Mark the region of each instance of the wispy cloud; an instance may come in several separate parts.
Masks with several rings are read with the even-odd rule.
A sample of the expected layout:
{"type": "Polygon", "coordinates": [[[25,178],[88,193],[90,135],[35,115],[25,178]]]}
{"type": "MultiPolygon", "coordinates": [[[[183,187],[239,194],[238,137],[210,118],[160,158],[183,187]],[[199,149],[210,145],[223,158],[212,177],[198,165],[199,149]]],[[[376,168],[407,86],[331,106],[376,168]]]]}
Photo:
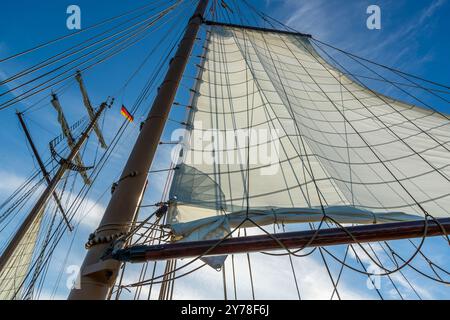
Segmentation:
{"type": "MultiPolygon", "coordinates": [[[[423,285],[406,280],[404,276],[399,272],[394,272],[387,277],[385,276],[379,277],[381,287],[390,286],[393,288],[389,292],[391,299],[398,299],[399,295],[397,291],[393,287],[389,280],[390,279],[397,285],[397,289],[399,290],[403,297],[410,299],[418,299],[411,287],[412,285],[415,291],[424,299],[433,299],[432,295],[423,285]]],[[[365,250],[371,254],[372,259],[367,255],[360,246],[354,246],[355,252],[349,251],[351,256],[355,258],[357,254],[359,258],[366,266],[367,270],[379,270],[373,273],[378,273],[382,274],[386,272],[379,268],[375,263],[373,259],[379,259],[378,263],[387,266],[391,265],[393,261],[389,261],[380,244],[375,243],[370,246],[366,244],[361,245],[365,250]]],[[[393,265],[391,269],[396,268],[393,265]]],[[[375,277],[371,278],[375,280],[375,277]]]]}
{"type": "Polygon", "coordinates": [[[331,28],[329,23],[326,22],[334,21],[336,23],[342,23],[340,18],[349,13],[342,10],[333,10],[329,1],[320,0],[314,1],[297,1],[289,0],[285,2],[284,10],[290,14],[285,19],[285,23],[290,26],[297,29],[302,32],[313,34],[316,38],[326,40],[336,35],[335,31],[331,28]]]}
{"type": "MultiPolygon", "coordinates": [[[[256,299],[294,300],[298,299],[296,288],[288,257],[272,257],[260,254],[251,254],[251,261],[254,293],[256,299]]],[[[173,298],[180,300],[186,299],[199,300],[219,300],[224,299],[223,273],[209,267],[205,267],[176,281],[173,298]]],[[[325,266],[312,257],[292,258],[302,299],[308,300],[312,299],[329,300],[334,287],[326,274],[325,266]]],[[[233,281],[232,272],[231,255],[226,259],[226,290],[228,299],[234,299],[234,283],[236,283],[237,299],[252,299],[252,284],[250,280],[248,262],[246,255],[234,255],[234,263],[236,282],[233,281]]],[[[339,283],[339,292],[342,299],[371,299],[371,296],[361,292],[345,279],[339,283]]],[[[140,268],[127,272],[123,284],[131,284],[139,280],[140,268]]],[[[201,265],[201,262],[195,262],[190,266],[176,274],[180,275],[201,265]]],[[[140,297],[146,300],[149,290],[149,286],[144,286],[141,293],[140,297]]],[[[152,290],[152,298],[158,298],[158,286],[152,290]]],[[[164,272],[162,263],[156,274],[157,277],[164,272]]],[[[177,264],[178,268],[191,260],[182,260],[177,264]]],[[[124,297],[128,296],[124,290],[124,297]]]]}
{"type": "Polygon", "coordinates": [[[418,13],[409,17],[402,17],[400,22],[395,21],[401,17],[394,16],[394,12],[399,12],[389,8],[398,5],[388,1],[380,1],[382,17],[382,29],[378,31],[369,31],[366,27],[366,20],[368,16],[366,12],[367,4],[363,2],[347,2],[343,6],[341,2],[320,0],[314,1],[293,1],[289,0],[279,7],[278,15],[282,15],[286,24],[302,32],[310,33],[316,38],[365,57],[392,65],[399,63],[405,63],[404,57],[408,57],[407,61],[414,60],[417,68],[434,54],[430,51],[423,58],[414,53],[419,45],[417,37],[418,32],[432,28],[434,22],[434,18],[447,3],[447,0],[435,0],[428,4],[418,13]]]}
{"type": "Polygon", "coordinates": [[[10,172],[0,171],[0,191],[2,195],[3,196],[7,196],[15,190],[23,183],[25,182],[25,178],[19,175],[12,172],[10,172]]]}
{"type": "MultiPolygon", "coordinates": [[[[396,56],[395,61],[391,61],[391,63],[396,62],[408,52],[412,51],[411,49],[417,45],[416,34],[418,30],[428,28],[432,22],[432,18],[440,7],[446,3],[446,0],[436,0],[426,7],[419,13],[417,17],[413,17],[409,20],[404,22],[401,27],[380,38],[378,42],[374,43],[374,47],[369,49],[377,56],[381,54],[389,46],[399,46],[400,43],[407,44],[396,56]]],[[[369,50],[364,53],[370,54],[369,50]]]]}

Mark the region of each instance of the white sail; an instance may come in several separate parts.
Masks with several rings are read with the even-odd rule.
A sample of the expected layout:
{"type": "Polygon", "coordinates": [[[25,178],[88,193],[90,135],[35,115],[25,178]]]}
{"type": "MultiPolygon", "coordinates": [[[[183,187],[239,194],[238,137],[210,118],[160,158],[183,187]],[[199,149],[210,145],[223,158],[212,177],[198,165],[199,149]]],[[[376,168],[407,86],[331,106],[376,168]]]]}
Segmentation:
{"type": "MultiPolygon", "coordinates": [[[[280,210],[285,214],[297,215],[295,222],[318,221],[317,216],[308,215],[305,210],[319,208],[323,214],[329,208],[342,206],[345,222],[362,223],[368,212],[388,217],[391,211],[393,219],[366,219],[366,223],[411,220],[429,214],[435,217],[448,217],[450,210],[450,159],[449,154],[450,128],[448,118],[430,110],[407,104],[370,91],[348,78],[318,55],[306,36],[214,25],[209,33],[207,47],[192,101],[192,109],[189,119],[190,130],[184,141],[186,146],[182,153],[182,163],[173,180],[170,196],[173,200],[170,223],[191,223],[183,235],[189,237],[190,232],[198,231],[198,220],[218,216],[228,217],[258,212],[266,212],[265,222],[272,223],[276,220],[272,210],[280,210]],[[350,206],[358,210],[347,210],[350,206]]],[[[211,228],[202,238],[217,237],[211,228]]],[[[198,234],[190,237],[198,240],[198,234]]]]}
{"type": "Polygon", "coordinates": [[[42,211],[36,218],[27,231],[14,252],[8,260],[0,273],[0,300],[20,299],[24,281],[29,271],[37,242],[43,217],[42,211]]]}

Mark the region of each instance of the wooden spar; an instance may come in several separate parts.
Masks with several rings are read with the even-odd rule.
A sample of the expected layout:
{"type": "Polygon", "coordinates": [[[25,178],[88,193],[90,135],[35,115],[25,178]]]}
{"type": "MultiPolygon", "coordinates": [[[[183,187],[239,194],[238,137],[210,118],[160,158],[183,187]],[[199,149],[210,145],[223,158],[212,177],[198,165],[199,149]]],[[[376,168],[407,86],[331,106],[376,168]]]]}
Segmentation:
{"type": "MultiPolygon", "coordinates": [[[[95,117],[95,112],[90,101],[80,70],[79,72],[78,70],[75,77],[79,85],[80,90],[82,94],[84,104],[89,116],[91,120],[95,117]]],[[[93,130],[97,136],[98,139],[101,147],[106,150],[107,146],[102,133],[97,123],[96,123],[93,130]]]]}
{"type": "Polygon", "coordinates": [[[142,195],[149,171],[174,99],[197,36],[198,31],[203,20],[203,16],[209,0],[200,0],[194,14],[189,21],[187,28],[175,54],[170,63],[168,71],[157,94],[150,111],[125,166],[118,184],[113,194],[98,228],[92,235],[91,240],[96,244],[89,248],[80,271],[79,286],[71,291],[68,299],[84,299],[93,300],[106,299],[115,282],[120,266],[120,262],[113,260],[101,260],[113,240],[122,234],[128,232],[135,218],[139,201],[142,195]]]}
{"type": "Polygon", "coordinates": [[[70,153],[66,161],[62,162],[60,166],[48,185],[37,201],[35,205],[23,222],[16,233],[3,252],[0,258],[0,274],[7,263],[12,256],[21,241],[32,224],[39,215],[52,195],[61,179],[68,169],[71,163],[89,136],[89,135],[92,130],[95,123],[107,106],[107,103],[102,103],[94,118],[90,123],[86,130],[82,134],[80,138],[76,143],[70,153]]]}
{"type": "MultiPolygon", "coordinates": [[[[58,114],[58,122],[60,123],[63,134],[66,138],[67,143],[70,149],[74,149],[75,145],[75,141],[73,137],[69,126],[58,98],[56,94],[53,93],[51,103],[57,112],[58,114]]],[[[80,167],[85,167],[82,160],[81,156],[77,153],[74,158],[73,162],[80,167]]],[[[90,185],[91,182],[85,171],[78,171],[86,185],[90,185]]],[[[94,125],[95,128],[95,122],[94,125]]]]}
{"type": "Polygon", "coordinates": [[[253,26],[244,25],[227,23],[207,20],[203,22],[207,25],[216,26],[221,26],[233,28],[252,30],[256,31],[267,32],[277,33],[284,34],[300,36],[303,36],[309,38],[313,37],[309,34],[302,33],[298,32],[283,30],[265,28],[253,26]]]}
{"type": "MultiPolygon", "coordinates": [[[[205,256],[233,254],[255,252],[291,249],[306,247],[314,247],[393,240],[424,237],[425,221],[413,221],[409,222],[388,223],[349,227],[345,230],[341,228],[323,229],[318,231],[312,230],[266,235],[261,235],[232,238],[222,240],[212,240],[145,246],[135,246],[114,252],[113,257],[121,261],[138,262],[153,260],[163,260],[205,256]],[[280,246],[281,241],[284,247],[280,246]]],[[[450,218],[437,219],[438,223],[432,220],[428,220],[426,236],[429,237],[433,236],[446,235],[450,234],[450,218]]]]}
{"type": "MultiPolygon", "coordinates": [[[[20,123],[23,129],[27,139],[31,147],[33,153],[37,161],[41,171],[47,183],[48,186],[51,181],[50,176],[39,154],[29,131],[23,119],[22,113],[18,112],[17,111],[17,115],[20,123]]],[[[73,231],[73,227],[71,226],[64,209],[63,208],[60,200],[58,196],[53,190],[52,195],[56,203],[59,210],[60,211],[67,226],[70,231],[73,231]]]]}

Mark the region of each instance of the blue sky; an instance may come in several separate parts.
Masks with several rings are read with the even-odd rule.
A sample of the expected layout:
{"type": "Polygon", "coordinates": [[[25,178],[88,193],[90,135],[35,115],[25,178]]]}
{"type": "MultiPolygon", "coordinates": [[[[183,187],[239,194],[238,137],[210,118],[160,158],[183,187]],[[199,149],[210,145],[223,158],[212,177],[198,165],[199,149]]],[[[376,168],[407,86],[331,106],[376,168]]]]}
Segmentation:
{"type": "MultiPolygon", "coordinates": [[[[450,43],[448,33],[450,29],[450,0],[413,1],[401,0],[366,1],[312,0],[307,1],[289,0],[250,0],[255,6],[299,31],[312,34],[315,38],[374,61],[445,84],[450,84],[450,43]],[[382,15],[381,30],[370,30],[366,28],[366,8],[372,4],[380,5],[382,15]]],[[[71,4],[79,5],[82,12],[82,27],[88,26],[105,19],[148,3],[141,0],[115,1],[32,1],[19,0],[5,2],[0,13],[0,58],[34,46],[38,44],[71,32],[66,27],[66,7],[71,4]]],[[[125,90],[121,90],[124,83],[145,58],[149,50],[161,41],[172,41],[173,37],[164,37],[169,29],[163,28],[130,49],[90,71],[84,77],[92,102],[97,105],[108,96],[114,96],[118,102],[113,109],[108,111],[104,126],[106,140],[110,141],[113,134],[123,121],[119,112],[120,103],[131,107],[162,53],[159,49],[148,61],[125,90]]],[[[24,137],[16,118],[15,109],[23,110],[36,101],[37,97],[1,111],[0,124],[0,192],[0,200],[4,199],[36,166],[25,143],[24,137]]],[[[90,193],[86,211],[90,208],[117,178],[138,131],[138,125],[151,103],[154,89],[136,115],[136,120],[125,133],[125,137],[90,193]]],[[[41,155],[45,158],[49,157],[48,142],[60,133],[55,114],[49,104],[42,103],[37,111],[25,115],[41,155]]],[[[108,191],[95,207],[80,224],[67,264],[78,264],[84,253],[83,245],[88,235],[96,226],[109,197],[108,191]]],[[[179,282],[178,297],[191,297],[196,298],[213,297],[222,298],[220,294],[210,295],[215,288],[220,291],[221,275],[213,271],[205,271],[201,279],[206,283],[209,279],[207,291],[204,284],[199,285],[196,276],[179,282]]],[[[326,278],[318,279],[320,273],[309,271],[318,268],[318,257],[294,262],[300,271],[308,271],[309,275],[302,278],[308,298],[325,298],[320,290],[330,286],[326,278]]],[[[50,46],[31,54],[0,64],[0,75],[1,79],[43,59],[54,52],[58,46],[50,46]]],[[[85,114],[77,87],[72,85],[60,98],[69,122],[73,123],[85,114]]],[[[374,292],[365,291],[363,286],[354,285],[353,280],[362,278],[347,271],[342,289],[348,298],[376,298],[374,292]]],[[[150,185],[144,203],[153,203],[159,200],[166,173],[150,175],[150,185]]],[[[409,276],[416,280],[425,297],[448,298],[450,292],[428,287],[428,282],[420,279],[413,272],[409,276]]],[[[65,236],[58,250],[52,271],[56,274],[60,269],[66,248],[73,236],[65,236]]],[[[165,169],[170,148],[161,146],[153,169],[165,169]]],[[[255,263],[263,274],[271,271],[269,266],[276,266],[276,262],[264,257],[264,263],[255,263]]],[[[276,275],[264,280],[260,292],[280,281],[283,277],[276,275]]],[[[86,165],[94,160],[95,142],[88,144],[86,155],[86,165]]],[[[174,27],[173,35],[177,34],[186,23],[188,16],[184,15],[174,27]]],[[[167,140],[172,130],[178,126],[174,123],[168,123],[163,140],[167,140]]],[[[57,289],[55,297],[64,297],[67,292],[63,282],[57,289]]],[[[184,86],[176,99],[185,102],[189,94],[184,86]]],[[[181,109],[175,109],[169,117],[181,120],[184,114],[181,109]]],[[[444,249],[438,252],[441,262],[450,265],[444,249]]],[[[43,290],[43,297],[50,297],[53,283],[43,290]]],[[[450,112],[448,104],[436,104],[441,111],[450,112]]],[[[60,43],[67,47],[76,42],[76,38],[60,43]]],[[[193,75],[195,70],[191,64],[186,73],[193,75]]],[[[190,86],[189,79],[185,79],[183,85],[190,86]]],[[[241,282],[248,286],[248,280],[243,278],[241,282]]],[[[293,297],[287,291],[282,297],[293,297]]],[[[142,211],[143,217],[152,211],[142,211]]]]}

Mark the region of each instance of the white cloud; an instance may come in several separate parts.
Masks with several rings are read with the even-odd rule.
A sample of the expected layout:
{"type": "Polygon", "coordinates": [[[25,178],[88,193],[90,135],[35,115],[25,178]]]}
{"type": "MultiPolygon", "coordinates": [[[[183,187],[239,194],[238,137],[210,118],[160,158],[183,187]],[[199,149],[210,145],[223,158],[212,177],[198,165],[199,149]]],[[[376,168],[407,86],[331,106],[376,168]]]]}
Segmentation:
{"type": "MultiPolygon", "coordinates": [[[[276,257],[260,254],[251,254],[251,261],[254,290],[256,299],[294,300],[298,299],[296,288],[288,256],[276,257]]],[[[198,271],[176,280],[173,298],[179,300],[187,299],[200,300],[224,300],[223,273],[206,266],[198,271]]],[[[333,287],[323,263],[312,256],[300,258],[293,257],[293,262],[299,287],[301,298],[307,300],[315,299],[324,300],[330,299],[333,291],[333,287]]],[[[237,299],[252,299],[248,262],[246,254],[234,255],[234,265],[236,276],[237,299]]],[[[373,297],[354,287],[352,283],[342,278],[338,286],[339,293],[342,299],[372,299],[373,297]]],[[[227,299],[234,299],[233,273],[232,258],[228,256],[226,262],[227,299]]],[[[123,284],[130,284],[138,281],[141,265],[128,265],[133,269],[128,269],[123,284]]],[[[177,272],[177,277],[201,265],[200,261],[193,264],[177,272]]],[[[152,299],[158,298],[160,284],[153,286],[152,293],[152,299]]],[[[140,297],[146,300],[149,290],[149,286],[144,286],[140,297]]],[[[164,263],[158,263],[156,276],[162,275],[164,263]]],[[[132,294],[123,291],[123,298],[132,298],[135,288],[131,288],[132,294]]],[[[178,260],[177,268],[191,261],[190,259],[178,260]]],[[[150,262],[147,272],[146,280],[150,277],[153,266],[150,262]]]]}
{"type": "Polygon", "coordinates": [[[285,3],[286,11],[291,13],[285,19],[285,23],[301,32],[313,34],[316,38],[324,40],[333,35],[333,28],[330,28],[330,21],[334,21],[335,23],[339,23],[336,10],[334,13],[329,10],[329,2],[321,0],[313,1],[294,1],[290,0],[285,3]]]}
{"type": "MultiPolygon", "coordinates": [[[[7,89],[0,92],[3,93],[7,91],[11,91],[5,96],[9,99],[5,100],[6,101],[10,100],[19,96],[25,93],[25,87],[15,88],[20,85],[19,84],[19,83],[13,81],[2,85],[3,89],[7,89]]],[[[0,71],[0,81],[2,81],[10,77],[9,76],[6,72],[5,72],[1,70],[0,71]]],[[[27,106],[31,105],[31,103],[26,99],[21,101],[21,103],[26,105],[27,106]]]]}
{"type": "Polygon", "coordinates": [[[106,208],[100,203],[91,199],[86,198],[83,203],[80,210],[77,211],[77,215],[74,218],[74,223],[80,223],[81,226],[86,228],[91,231],[95,230],[98,226],[106,208]]]}
{"type": "Polygon", "coordinates": [[[57,294],[53,295],[53,294],[47,291],[42,291],[39,296],[39,300],[66,300],[67,298],[67,296],[59,294],[57,294]]]}
{"type": "Polygon", "coordinates": [[[2,193],[2,197],[6,198],[7,197],[22,184],[25,182],[25,178],[12,172],[0,171],[0,192],[2,193]]]}
{"type": "MultiPolygon", "coordinates": [[[[102,204],[96,201],[89,198],[86,198],[83,203],[79,212],[74,218],[74,222],[80,222],[84,226],[93,229],[97,227],[100,220],[103,214],[105,209],[102,204]]],[[[19,175],[10,172],[0,171],[0,199],[4,199],[11,195],[15,190],[23,184],[26,180],[25,178],[19,175]]],[[[66,191],[65,196],[66,197],[70,196],[71,200],[75,198],[77,194],[70,194],[66,191]]],[[[35,195],[43,191],[44,187],[42,186],[36,191],[35,195]]]]}
{"type": "MultiPolygon", "coordinates": [[[[411,284],[420,296],[424,299],[432,299],[432,294],[424,287],[416,283],[413,283],[410,278],[408,282],[402,275],[400,272],[396,272],[390,275],[390,277],[404,297],[411,299],[417,298],[417,297],[412,290],[410,284],[411,284]]],[[[395,266],[392,265],[392,261],[389,261],[383,249],[379,243],[374,243],[370,246],[364,243],[362,246],[371,256],[375,260],[380,264],[384,266],[388,269],[395,269],[395,266]],[[377,257],[380,259],[378,262],[377,257]]],[[[366,266],[368,270],[380,270],[373,273],[378,273],[382,274],[386,272],[378,267],[375,263],[363,250],[360,246],[354,245],[355,252],[361,260],[366,266]]],[[[392,285],[388,277],[384,275],[381,279],[381,286],[392,285]]],[[[398,299],[399,297],[398,293],[394,288],[389,291],[390,299],[398,299]]],[[[356,255],[354,252],[350,250],[350,254],[354,259],[356,255]]]]}

